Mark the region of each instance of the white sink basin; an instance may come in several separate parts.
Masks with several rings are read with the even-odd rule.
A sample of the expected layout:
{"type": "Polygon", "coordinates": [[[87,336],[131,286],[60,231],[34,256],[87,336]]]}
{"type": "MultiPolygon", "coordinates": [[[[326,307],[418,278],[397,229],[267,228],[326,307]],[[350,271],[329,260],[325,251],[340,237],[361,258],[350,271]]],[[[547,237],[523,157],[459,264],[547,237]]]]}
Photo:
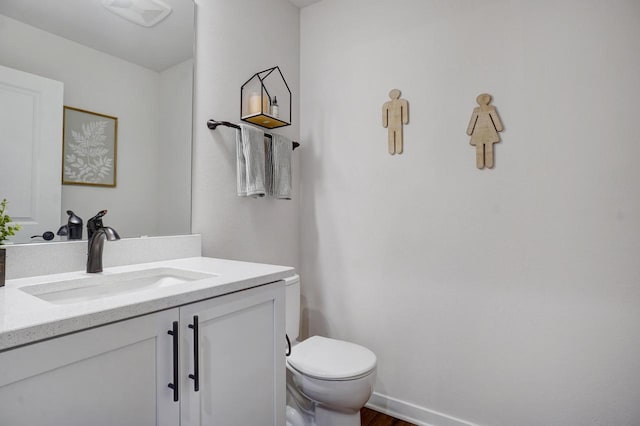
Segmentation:
{"type": "Polygon", "coordinates": [[[97,275],[85,278],[41,284],[20,288],[20,290],[45,301],[57,304],[71,304],[113,296],[173,286],[193,281],[200,280],[217,276],[216,274],[203,273],[173,268],[157,268],[130,272],[97,275]]]}

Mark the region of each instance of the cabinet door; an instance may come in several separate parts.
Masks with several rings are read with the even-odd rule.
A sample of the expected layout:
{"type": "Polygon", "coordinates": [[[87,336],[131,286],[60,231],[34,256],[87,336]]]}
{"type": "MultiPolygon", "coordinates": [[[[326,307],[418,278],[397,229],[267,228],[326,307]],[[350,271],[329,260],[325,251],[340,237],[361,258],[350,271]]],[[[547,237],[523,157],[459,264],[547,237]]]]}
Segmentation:
{"type": "Polygon", "coordinates": [[[280,426],[285,424],[285,378],[284,287],[282,281],[276,283],[180,307],[183,369],[181,419],[181,426],[280,426]],[[189,378],[189,374],[194,374],[194,331],[187,326],[194,323],[194,315],[198,320],[199,391],[194,390],[194,380],[189,378]]]}
{"type": "Polygon", "coordinates": [[[0,353],[0,425],[23,426],[148,426],[157,425],[166,426],[179,424],[179,402],[173,402],[173,391],[167,386],[173,377],[172,337],[167,332],[178,318],[178,308],[80,332],[0,353]]]}

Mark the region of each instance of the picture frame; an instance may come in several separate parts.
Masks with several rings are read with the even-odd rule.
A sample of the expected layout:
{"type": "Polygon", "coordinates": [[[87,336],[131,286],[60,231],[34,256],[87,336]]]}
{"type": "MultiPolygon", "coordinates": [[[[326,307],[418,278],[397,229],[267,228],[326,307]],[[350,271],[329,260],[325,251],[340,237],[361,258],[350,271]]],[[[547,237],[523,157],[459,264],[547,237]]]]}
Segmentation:
{"type": "Polygon", "coordinates": [[[116,188],[117,168],[117,146],[118,118],[112,116],[68,106],[64,106],[63,119],[62,185],[80,185],[116,188]]]}

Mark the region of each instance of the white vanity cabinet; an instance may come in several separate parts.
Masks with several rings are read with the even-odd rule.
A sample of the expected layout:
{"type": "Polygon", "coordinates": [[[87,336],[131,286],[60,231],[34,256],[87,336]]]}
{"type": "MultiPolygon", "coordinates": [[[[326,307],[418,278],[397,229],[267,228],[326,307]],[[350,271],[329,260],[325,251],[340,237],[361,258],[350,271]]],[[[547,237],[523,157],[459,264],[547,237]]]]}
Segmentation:
{"type": "Polygon", "coordinates": [[[280,426],[285,424],[286,387],[285,380],[285,357],[284,290],[282,286],[275,290],[267,286],[180,307],[180,323],[192,325],[188,332],[182,334],[182,361],[188,374],[183,375],[183,390],[181,394],[181,426],[211,425],[230,426],[280,426]],[[194,390],[198,378],[198,391],[194,390]],[[196,359],[195,345],[198,350],[196,359]]]}
{"type": "Polygon", "coordinates": [[[172,394],[167,387],[172,378],[172,339],[166,332],[179,315],[177,308],[52,339],[0,353],[0,425],[15,426],[72,426],[177,425],[179,416],[179,405],[173,402],[172,394]]]}
{"type": "Polygon", "coordinates": [[[253,288],[32,344],[0,352],[0,425],[23,426],[94,426],[261,425],[283,425],[285,413],[284,330],[284,289],[281,282],[253,288]],[[199,390],[194,389],[197,358],[199,390]],[[194,316],[198,320],[197,337],[190,325],[194,325],[194,316]],[[173,327],[175,321],[179,337],[174,342],[173,327]],[[178,384],[177,394],[170,385],[178,384]],[[197,357],[193,349],[198,346],[197,357]]]}

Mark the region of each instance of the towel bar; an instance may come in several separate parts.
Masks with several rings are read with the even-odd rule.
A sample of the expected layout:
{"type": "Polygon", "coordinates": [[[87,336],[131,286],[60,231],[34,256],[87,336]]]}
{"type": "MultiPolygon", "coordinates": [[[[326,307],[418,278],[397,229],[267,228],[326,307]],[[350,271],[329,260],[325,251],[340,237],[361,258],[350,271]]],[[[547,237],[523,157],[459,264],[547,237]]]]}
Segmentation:
{"type": "MultiPolygon", "coordinates": [[[[209,129],[214,130],[220,125],[233,128],[240,129],[242,128],[238,125],[227,121],[219,121],[211,119],[207,121],[207,126],[209,129]]],[[[292,149],[294,150],[300,146],[300,144],[299,143],[294,141],[292,144],[293,145],[292,149]]],[[[272,138],[272,134],[265,133],[266,138],[267,137],[272,138]]]]}

